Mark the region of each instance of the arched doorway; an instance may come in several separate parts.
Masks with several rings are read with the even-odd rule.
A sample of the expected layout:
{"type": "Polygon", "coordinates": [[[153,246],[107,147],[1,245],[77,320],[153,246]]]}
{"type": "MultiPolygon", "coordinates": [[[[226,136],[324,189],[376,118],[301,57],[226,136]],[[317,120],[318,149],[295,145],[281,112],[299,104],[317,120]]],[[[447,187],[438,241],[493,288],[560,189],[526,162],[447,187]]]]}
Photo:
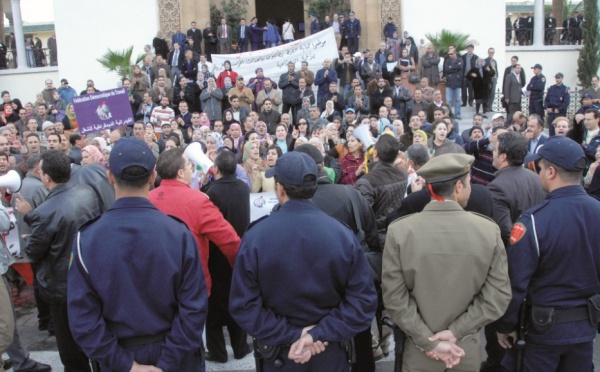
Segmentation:
{"type": "Polygon", "coordinates": [[[267,19],[273,19],[281,31],[286,18],[289,17],[295,29],[295,40],[304,37],[304,24],[305,20],[304,7],[304,2],[300,0],[275,1],[271,0],[255,0],[256,14],[260,26],[264,26],[267,19]]]}

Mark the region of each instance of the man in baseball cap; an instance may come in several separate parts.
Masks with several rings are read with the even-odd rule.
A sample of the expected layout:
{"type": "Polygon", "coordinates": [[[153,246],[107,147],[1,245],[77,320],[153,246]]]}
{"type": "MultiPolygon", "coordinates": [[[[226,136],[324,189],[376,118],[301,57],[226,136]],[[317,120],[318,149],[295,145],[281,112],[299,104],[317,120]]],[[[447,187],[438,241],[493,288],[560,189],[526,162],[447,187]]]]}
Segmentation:
{"type": "Polygon", "coordinates": [[[540,174],[540,167],[539,160],[544,159],[547,164],[544,168],[554,167],[558,166],[564,170],[571,172],[582,172],[586,166],[586,158],[583,149],[579,144],[567,137],[555,136],[549,138],[543,145],[539,147],[535,153],[528,155],[525,159],[526,164],[534,163],[535,169],[540,174]]]}
{"type": "MultiPolygon", "coordinates": [[[[600,231],[594,222],[600,220],[600,202],[588,195],[581,185],[582,174],[586,164],[584,153],[580,144],[566,137],[555,136],[549,138],[537,152],[526,157],[525,162],[533,161],[543,187],[548,194],[543,202],[523,212],[513,226],[510,237],[510,245],[506,250],[512,290],[512,299],[504,315],[494,323],[500,345],[507,349],[513,348],[517,340],[515,331],[519,329],[519,314],[525,299],[533,315],[533,327],[528,327],[525,337],[527,344],[535,346],[522,354],[519,367],[526,371],[587,371],[593,368],[593,352],[594,340],[597,333],[600,298],[598,283],[600,272],[600,231]],[[554,358],[559,353],[561,358],[554,358]]],[[[504,358],[503,367],[512,371],[508,358],[504,358]]]]}

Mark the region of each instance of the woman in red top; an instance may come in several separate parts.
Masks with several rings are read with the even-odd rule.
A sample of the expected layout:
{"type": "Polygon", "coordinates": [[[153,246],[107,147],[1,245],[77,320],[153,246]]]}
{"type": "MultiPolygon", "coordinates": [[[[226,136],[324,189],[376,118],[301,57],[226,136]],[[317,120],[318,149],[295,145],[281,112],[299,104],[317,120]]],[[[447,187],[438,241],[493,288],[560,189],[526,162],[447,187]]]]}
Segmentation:
{"type": "Polygon", "coordinates": [[[354,186],[359,176],[365,172],[364,159],[364,151],[362,142],[352,135],[348,135],[347,138],[347,144],[348,153],[340,158],[341,178],[341,183],[354,186]]]}
{"type": "Polygon", "coordinates": [[[218,77],[216,82],[217,86],[217,87],[221,89],[225,87],[224,80],[226,77],[230,77],[232,82],[236,82],[237,80],[238,75],[236,72],[232,71],[231,64],[229,60],[224,61],[224,71],[221,72],[218,77]]]}

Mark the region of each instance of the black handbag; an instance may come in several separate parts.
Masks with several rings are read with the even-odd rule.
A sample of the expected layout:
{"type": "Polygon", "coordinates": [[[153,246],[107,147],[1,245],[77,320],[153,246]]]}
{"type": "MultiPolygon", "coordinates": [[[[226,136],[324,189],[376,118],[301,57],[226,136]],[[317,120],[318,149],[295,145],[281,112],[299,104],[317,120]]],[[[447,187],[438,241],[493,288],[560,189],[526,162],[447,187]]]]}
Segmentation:
{"type": "Polygon", "coordinates": [[[409,83],[414,84],[416,84],[415,85],[420,83],[420,75],[418,73],[414,73],[410,75],[409,79],[409,83]]]}

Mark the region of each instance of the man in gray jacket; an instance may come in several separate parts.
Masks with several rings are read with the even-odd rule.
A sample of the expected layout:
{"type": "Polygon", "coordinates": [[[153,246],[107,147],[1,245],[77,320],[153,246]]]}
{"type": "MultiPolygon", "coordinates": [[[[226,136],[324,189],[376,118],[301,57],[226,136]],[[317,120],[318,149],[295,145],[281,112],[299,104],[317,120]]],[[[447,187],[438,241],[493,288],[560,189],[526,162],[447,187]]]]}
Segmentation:
{"type": "Polygon", "coordinates": [[[521,83],[521,71],[522,69],[520,64],[514,64],[511,73],[506,77],[504,82],[503,91],[504,99],[507,105],[507,118],[512,118],[513,114],[518,111],[521,111],[521,101],[522,93],[521,89],[523,85],[521,83]]]}

